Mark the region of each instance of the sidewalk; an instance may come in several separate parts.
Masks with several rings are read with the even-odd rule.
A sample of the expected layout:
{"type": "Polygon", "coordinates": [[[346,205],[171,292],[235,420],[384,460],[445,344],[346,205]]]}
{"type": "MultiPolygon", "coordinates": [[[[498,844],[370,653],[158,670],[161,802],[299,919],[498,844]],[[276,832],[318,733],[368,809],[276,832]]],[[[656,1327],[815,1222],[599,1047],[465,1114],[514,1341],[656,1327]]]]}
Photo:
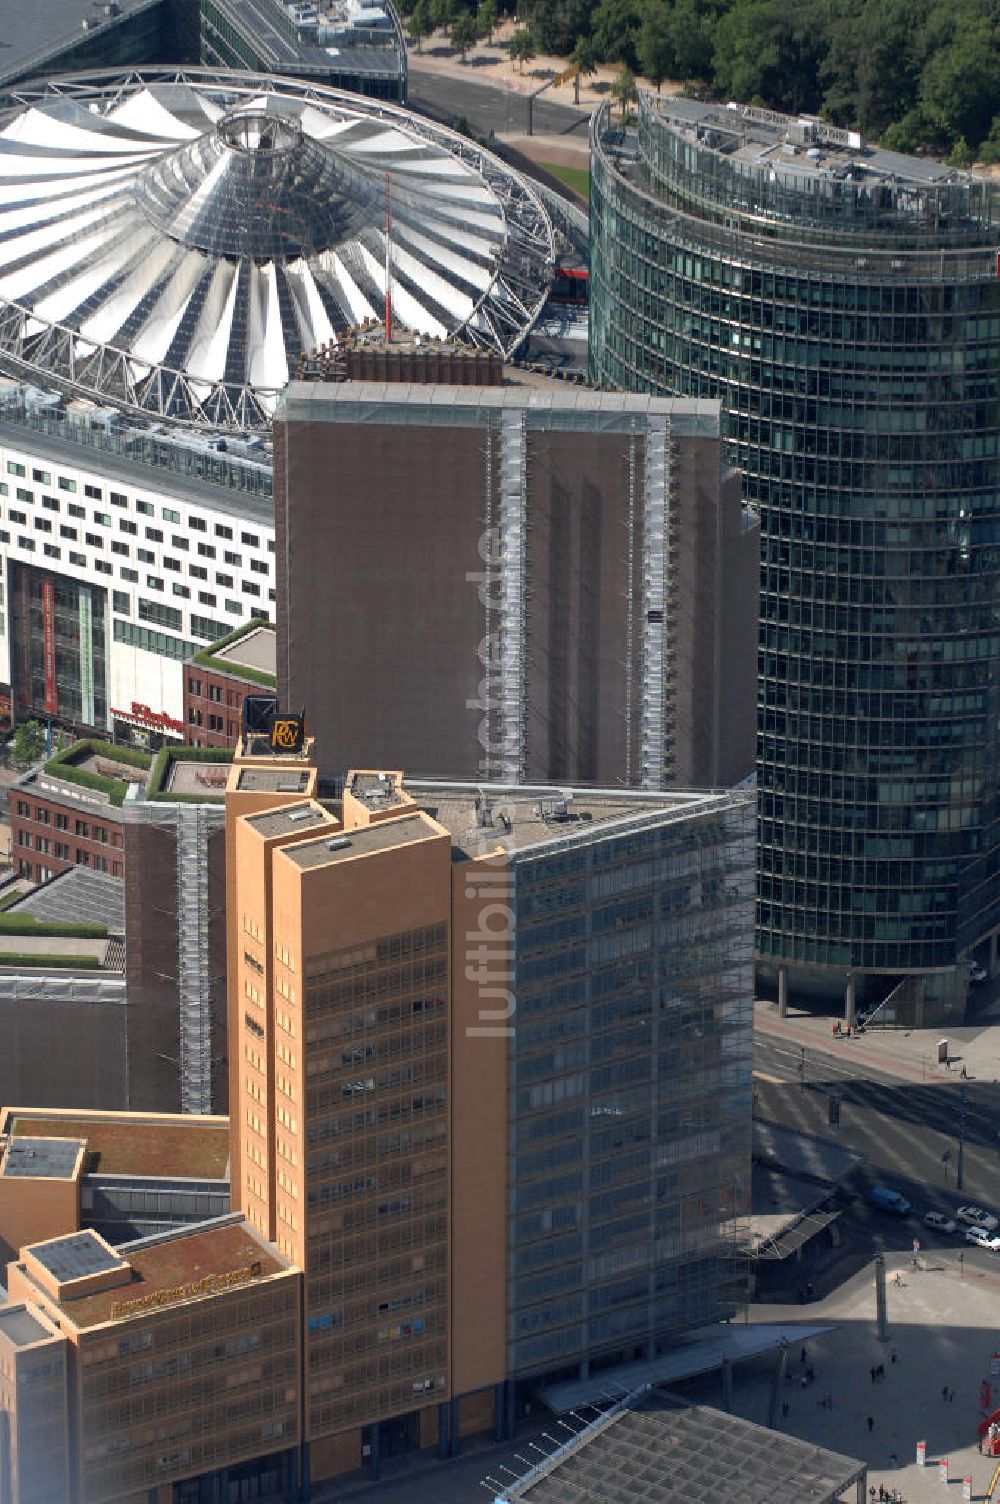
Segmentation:
{"type": "MultiPolygon", "coordinates": [[[[835,1322],[836,1329],[808,1343],[808,1363],[815,1367],[815,1382],[802,1389],[799,1353],[788,1352],[788,1372],[793,1376],[782,1400],[789,1407],[778,1428],[801,1439],[866,1460],[870,1467],[869,1484],[899,1488],[908,1504],[928,1504],[961,1497],[961,1478],[971,1476],[973,1499],[983,1497],[996,1463],[978,1453],[976,1431],[980,1417],[980,1383],[988,1378],[997,1404],[1000,1378],[989,1375],[990,1356],[997,1348],[995,1329],[1000,1273],[967,1266],[960,1277],[956,1255],[949,1250],[926,1256],[924,1268],[914,1271],[907,1257],[887,1257],[888,1341],[878,1341],[875,1318],[874,1268],[871,1264],[823,1300],[808,1307],[811,1320],[835,1322]],[[952,1493],[942,1488],[938,1459],[947,1457],[952,1493]],[[927,1467],[916,1465],[916,1442],[926,1442],[927,1467]],[[870,1369],[882,1364],[885,1378],[873,1383],[870,1369]],[[833,1410],[819,1404],[825,1394],[833,1395],[833,1410]],[[902,1284],[892,1283],[898,1269],[902,1284]],[[954,1399],[941,1398],[945,1389],[954,1399]]],[[[773,1364],[759,1364],[736,1374],[735,1413],[761,1423],[765,1422],[773,1364]]],[[[801,1307],[751,1307],[750,1318],[776,1322],[801,1315],[801,1307]]]]}
{"type": "Polygon", "coordinates": [[[776,1003],[759,999],[754,1006],[754,1033],[829,1054],[842,1061],[865,1065],[903,1080],[928,1084],[955,1082],[960,1078],[961,1065],[965,1065],[970,1080],[1000,1082],[1000,1025],[989,1022],[922,1030],[872,1029],[859,1036],[834,1036],[831,1016],[815,1015],[789,1005],[785,1019],[778,1019],[776,1003]],[[951,1068],[937,1063],[937,1042],[946,1037],[953,1062],[951,1068]]]}
{"type": "MultiPolygon", "coordinates": [[[[570,66],[569,59],[541,53],[522,66],[510,59],[506,45],[514,31],[520,29],[521,22],[503,21],[495,30],[492,43],[481,42],[469,49],[464,62],[450,46],[446,32],[439,30],[423,40],[419,52],[414,41],[408,45],[408,66],[411,73],[428,72],[525,94],[536,92],[548,79],[558,76],[570,66]]],[[[576,100],[573,81],[546,89],[540,98],[588,113],[611,96],[611,87],[621,68],[621,63],[598,64],[595,74],[579,76],[579,104],[576,100]]],[[[683,84],[663,82],[660,92],[665,95],[681,91],[683,84]]],[[[635,83],[639,89],[655,89],[639,74],[635,83]]]]}

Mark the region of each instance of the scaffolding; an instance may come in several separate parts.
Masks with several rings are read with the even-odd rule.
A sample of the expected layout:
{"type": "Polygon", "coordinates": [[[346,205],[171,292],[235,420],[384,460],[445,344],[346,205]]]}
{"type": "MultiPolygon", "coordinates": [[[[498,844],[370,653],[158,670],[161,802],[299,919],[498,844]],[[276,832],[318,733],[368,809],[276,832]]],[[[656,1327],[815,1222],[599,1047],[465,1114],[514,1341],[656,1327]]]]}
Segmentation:
{"type": "Polygon", "coordinates": [[[175,805],[173,811],[176,822],[176,866],[178,929],[178,991],[182,1113],[211,1113],[211,988],[209,939],[208,843],[210,810],[203,805],[185,806],[175,805]]]}
{"type": "Polygon", "coordinates": [[[642,636],[643,690],[640,755],[640,785],[655,790],[666,786],[670,769],[668,730],[670,702],[668,679],[668,622],[671,597],[671,483],[670,424],[664,416],[652,416],[647,426],[645,451],[643,539],[643,609],[642,636]]]}
{"type": "Polygon", "coordinates": [[[500,691],[501,729],[500,776],[511,781],[524,781],[526,777],[526,633],[525,629],[527,496],[526,411],[504,411],[501,430],[500,479],[500,691]]]}

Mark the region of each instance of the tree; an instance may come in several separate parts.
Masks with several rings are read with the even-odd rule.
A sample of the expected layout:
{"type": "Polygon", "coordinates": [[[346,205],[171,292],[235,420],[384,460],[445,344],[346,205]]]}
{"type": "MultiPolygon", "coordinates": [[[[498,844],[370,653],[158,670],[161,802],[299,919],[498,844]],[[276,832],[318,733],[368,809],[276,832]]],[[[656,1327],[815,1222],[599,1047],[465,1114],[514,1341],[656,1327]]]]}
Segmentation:
{"type": "Polygon", "coordinates": [[[596,73],[598,60],[595,45],[591,37],[583,36],[578,39],[571,55],[571,61],[576,64],[582,76],[588,76],[596,73]]]}
{"type": "Polygon", "coordinates": [[[530,30],[525,27],[520,27],[512,36],[509,43],[509,54],[511,58],[519,63],[519,71],[523,71],[524,64],[532,60],[536,55],[536,49],[530,30]]]}
{"type": "Polygon", "coordinates": [[[469,11],[463,11],[458,14],[451,25],[450,38],[451,45],[460,55],[464,62],[468,49],[476,44],[478,35],[475,17],[469,11]]]}
{"type": "Polygon", "coordinates": [[[496,0],[480,0],[476,16],[477,35],[491,44],[494,31],[498,23],[498,11],[496,0]]]}
{"type": "Polygon", "coordinates": [[[663,81],[676,71],[676,57],[670,30],[670,13],[661,5],[649,5],[643,18],[636,45],[637,59],[642,72],[656,87],[658,92],[663,81]]]}
{"type": "Polygon", "coordinates": [[[631,69],[637,66],[637,56],[636,45],[641,24],[638,0],[601,0],[592,17],[593,37],[598,57],[604,61],[620,60],[631,69]]]}
{"type": "Polygon", "coordinates": [[[435,25],[431,11],[431,0],[417,0],[407,22],[407,28],[411,36],[416,40],[418,54],[421,50],[422,39],[434,33],[435,25]]]}
{"type": "Polygon", "coordinates": [[[621,106],[623,124],[626,118],[629,105],[635,101],[637,97],[635,77],[627,64],[623,64],[618,74],[613,81],[611,91],[614,98],[621,106]]]}
{"type": "Polygon", "coordinates": [[[989,134],[1000,91],[1000,57],[992,25],[985,21],[970,33],[964,33],[949,46],[934,53],[921,72],[920,101],[929,117],[953,143],[962,137],[971,147],[977,147],[989,134]]]}
{"type": "Polygon", "coordinates": [[[430,14],[436,28],[449,29],[457,11],[455,0],[430,0],[430,14]]]}
{"type": "Polygon", "coordinates": [[[27,767],[37,762],[42,756],[45,745],[45,730],[36,719],[19,723],[15,729],[8,745],[9,756],[12,764],[18,767],[27,767]]]}

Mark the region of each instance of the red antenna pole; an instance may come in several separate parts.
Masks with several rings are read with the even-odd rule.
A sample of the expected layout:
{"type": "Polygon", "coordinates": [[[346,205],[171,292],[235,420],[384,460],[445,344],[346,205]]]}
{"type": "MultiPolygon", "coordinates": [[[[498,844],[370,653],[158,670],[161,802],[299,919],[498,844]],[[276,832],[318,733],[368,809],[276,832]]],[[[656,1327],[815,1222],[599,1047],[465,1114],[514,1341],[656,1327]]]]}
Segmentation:
{"type": "Polygon", "coordinates": [[[391,276],[391,217],[390,194],[390,177],[387,171],[385,177],[385,194],[386,198],[385,219],[385,338],[386,344],[391,343],[392,335],[391,276]]]}

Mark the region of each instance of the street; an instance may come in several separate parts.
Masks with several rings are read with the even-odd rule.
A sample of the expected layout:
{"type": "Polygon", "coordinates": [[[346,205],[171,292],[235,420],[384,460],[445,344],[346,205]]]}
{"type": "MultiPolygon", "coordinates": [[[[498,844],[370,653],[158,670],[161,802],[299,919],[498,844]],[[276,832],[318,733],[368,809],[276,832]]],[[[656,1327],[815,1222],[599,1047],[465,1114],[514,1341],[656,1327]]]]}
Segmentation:
{"type": "MultiPolygon", "coordinates": [[[[526,131],[528,127],[528,94],[477,82],[473,76],[468,81],[422,68],[419,56],[411,52],[409,63],[409,107],[450,124],[464,118],[475,134],[485,137],[492,133],[502,135],[526,131]]],[[[554,102],[544,93],[532,105],[533,131],[539,134],[564,135],[578,134],[586,140],[589,111],[554,102]]]]}
{"type": "Polygon", "coordinates": [[[845,1240],[842,1256],[827,1262],[822,1283],[825,1289],[878,1248],[907,1252],[916,1237],[924,1249],[946,1251],[984,1269],[999,1269],[998,1256],[966,1244],[961,1234],[938,1234],[922,1226],[923,1213],[933,1209],[953,1215],[957,1206],[974,1202],[995,1211],[1000,1207],[1000,1086],[990,1081],[908,1082],[851,1059],[849,1042],[841,1058],[757,1033],[754,1046],[755,1116],[804,1135],[830,1140],[863,1158],[861,1167],[846,1182],[841,1195],[852,1196],[839,1222],[845,1240]],[[898,1189],[913,1204],[914,1212],[902,1219],[880,1211],[865,1200],[868,1189],[879,1183],[898,1189]],[[830,1125],[830,1097],[840,1098],[840,1126],[830,1125]],[[956,1186],[960,1137],[963,1141],[963,1187],[956,1186]]]}

